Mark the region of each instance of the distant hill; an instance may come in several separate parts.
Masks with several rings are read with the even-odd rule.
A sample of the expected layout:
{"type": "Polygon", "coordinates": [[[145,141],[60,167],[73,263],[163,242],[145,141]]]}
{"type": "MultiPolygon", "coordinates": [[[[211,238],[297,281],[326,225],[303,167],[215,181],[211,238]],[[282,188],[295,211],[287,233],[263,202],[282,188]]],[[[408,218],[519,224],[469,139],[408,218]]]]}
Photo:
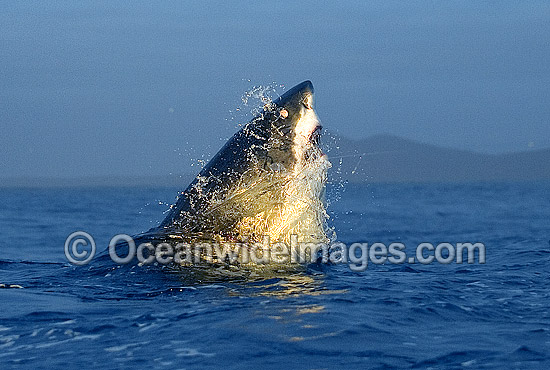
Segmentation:
{"type": "MultiPolygon", "coordinates": [[[[493,155],[440,147],[388,135],[379,135],[360,140],[354,140],[326,133],[323,137],[325,149],[333,165],[330,174],[331,178],[356,183],[371,182],[468,182],[491,181],[531,181],[550,180],[550,149],[493,155]]],[[[0,179],[0,187],[47,187],[102,186],[165,186],[183,188],[193,179],[196,173],[188,173],[181,175],[149,176],[136,176],[132,177],[112,176],[72,178],[32,178],[0,179]]]]}
{"type": "Polygon", "coordinates": [[[434,145],[426,144],[389,135],[379,135],[360,140],[355,140],[339,137],[335,137],[329,146],[328,155],[336,170],[340,172],[341,178],[353,182],[464,182],[487,181],[527,181],[550,180],[550,149],[493,155],[439,147],[434,145]]]}

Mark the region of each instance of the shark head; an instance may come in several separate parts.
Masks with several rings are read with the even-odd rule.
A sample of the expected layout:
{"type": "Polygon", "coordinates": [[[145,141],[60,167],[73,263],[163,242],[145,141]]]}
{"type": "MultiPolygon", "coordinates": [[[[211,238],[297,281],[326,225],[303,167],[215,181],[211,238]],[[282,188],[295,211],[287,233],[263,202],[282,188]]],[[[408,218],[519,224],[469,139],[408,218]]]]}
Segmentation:
{"type": "Polygon", "coordinates": [[[291,171],[296,167],[311,159],[312,155],[317,153],[322,126],[314,109],[314,95],[313,84],[309,81],[305,81],[291,89],[270,104],[266,104],[262,113],[250,122],[244,130],[252,135],[256,135],[264,139],[258,150],[251,153],[254,158],[264,164],[264,170],[282,171],[281,170],[291,171]]]}

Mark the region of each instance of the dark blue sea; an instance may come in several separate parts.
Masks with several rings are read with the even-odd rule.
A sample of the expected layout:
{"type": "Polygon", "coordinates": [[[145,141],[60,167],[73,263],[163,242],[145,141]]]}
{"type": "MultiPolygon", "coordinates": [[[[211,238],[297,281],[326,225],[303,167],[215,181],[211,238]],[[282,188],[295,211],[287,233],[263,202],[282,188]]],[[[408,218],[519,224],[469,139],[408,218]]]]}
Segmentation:
{"type": "Polygon", "coordinates": [[[330,222],[340,242],[403,243],[411,256],[419,243],[483,243],[486,248],[486,264],[369,264],[365,272],[354,272],[345,264],[309,264],[300,269],[263,276],[229,276],[194,270],[176,272],[156,266],[115,266],[100,258],[84,266],[71,266],[64,254],[65,238],[74,231],[84,230],[94,237],[99,252],[107,248],[110,238],[119,233],[134,234],[147,230],[161,220],[179,188],[53,188],[1,189],[0,194],[0,341],[0,368],[45,368],[266,369],[380,369],[384,368],[481,369],[549,369],[550,361],[550,184],[483,183],[479,184],[387,184],[328,186],[330,222]]]}

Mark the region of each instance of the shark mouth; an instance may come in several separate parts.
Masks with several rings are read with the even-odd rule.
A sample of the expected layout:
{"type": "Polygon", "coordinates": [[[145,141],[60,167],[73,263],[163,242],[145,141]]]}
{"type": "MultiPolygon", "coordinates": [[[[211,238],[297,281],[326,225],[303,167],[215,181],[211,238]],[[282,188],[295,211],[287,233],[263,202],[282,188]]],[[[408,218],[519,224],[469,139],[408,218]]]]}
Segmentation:
{"type": "Polygon", "coordinates": [[[309,142],[314,145],[317,146],[321,145],[320,144],[320,139],[322,130],[322,126],[318,125],[320,126],[315,127],[315,128],[309,137],[309,142]]]}
{"type": "Polygon", "coordinates": [[[298,162],[305,160],[310,160],[312,153],[319,152],[319,147],[322,128],[317,115],[311,104],[307,105],[304,104],[304,108],[302,108],[302,114],[295,128],[294,145],[295,156],[298,162]]]}

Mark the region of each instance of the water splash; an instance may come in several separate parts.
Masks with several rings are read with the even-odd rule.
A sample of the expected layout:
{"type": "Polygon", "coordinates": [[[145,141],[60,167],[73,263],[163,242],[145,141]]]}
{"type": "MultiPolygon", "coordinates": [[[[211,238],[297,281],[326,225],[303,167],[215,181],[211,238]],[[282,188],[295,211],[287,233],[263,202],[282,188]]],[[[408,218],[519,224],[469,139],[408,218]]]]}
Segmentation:
{"type": "Polygon", "coordinates": [[[255,116],[259,115],[262,112],[264,105],[269,104],[281,95],[285,87],[283,84],[279,84],[275,82],[272,82],[266,85],[255,85],[244,92],[241,96],[241,100],[242,104],[229,111],[231,115],[229,121],[233,122],[237,122],[236,126],[241,127],[250,120],[250,115],[255,116]]]}

